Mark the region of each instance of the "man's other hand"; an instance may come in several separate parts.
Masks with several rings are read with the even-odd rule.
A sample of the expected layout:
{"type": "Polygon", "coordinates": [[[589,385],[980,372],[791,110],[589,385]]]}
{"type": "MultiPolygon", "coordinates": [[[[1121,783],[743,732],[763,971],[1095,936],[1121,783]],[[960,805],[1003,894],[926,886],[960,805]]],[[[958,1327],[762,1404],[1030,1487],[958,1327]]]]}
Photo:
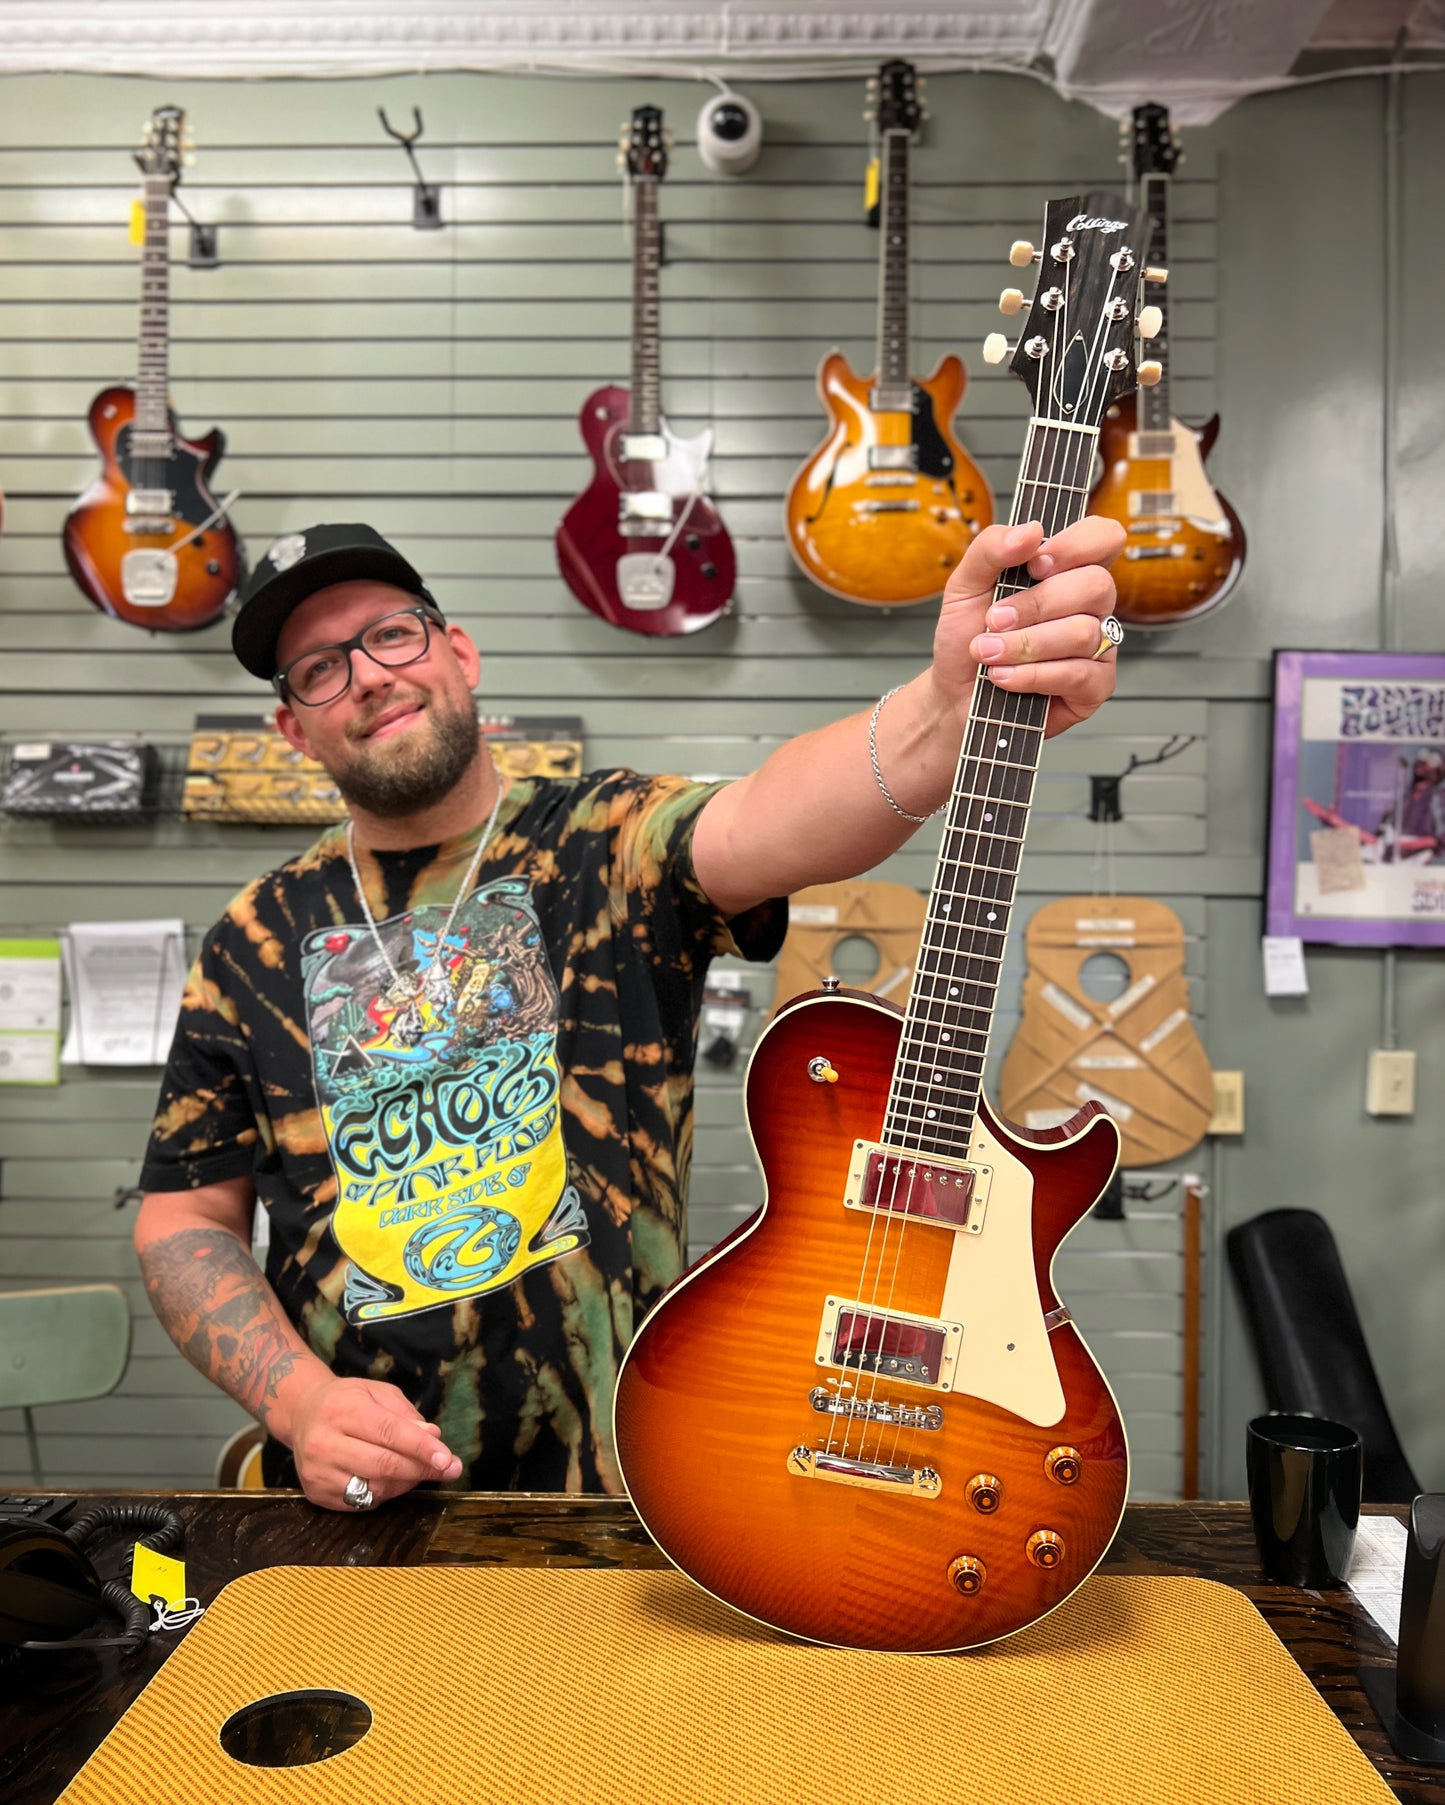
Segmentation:
{"type": "Polygon", "coordinates": [[[462,1462],[442,1443],[438,1427],[426,1421],[398,1388],[380,1381],[331,1377],[316,1384],[294,1407],[288,1425],[291,1446],[302,1488],[313,1503],[334,1510],[349,1509],[342,1494],[349,1479],[356,1475],[368,1484],[378,1505],[404,1493],[423,1481],[451,1481],[461,1476],[462,1462]]]}

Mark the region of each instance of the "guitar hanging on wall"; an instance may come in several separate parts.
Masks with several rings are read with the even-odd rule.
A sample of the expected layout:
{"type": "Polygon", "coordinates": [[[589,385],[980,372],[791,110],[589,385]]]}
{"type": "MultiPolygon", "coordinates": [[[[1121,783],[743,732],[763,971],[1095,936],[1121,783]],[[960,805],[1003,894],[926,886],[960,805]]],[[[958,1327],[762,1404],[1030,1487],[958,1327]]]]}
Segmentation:
{"type": "Polygon", "coordinates": [[[632,374],[630,389],[610,385],[593,392],[580,411],[579,428],[594,465],[593,481],[568,510],[555,536],[559,566],[572,593],[602,620],[641,634],[677,636],[708,626],[728,608],[736,579],[736,559],[730,535],[705,491],[713,436],[711,429],[689,440],[674,435],[661,411],[659,332],[660,232],[657,189],[667,167],[666,137],[659,108],[641,105],[624,131],[620,156],[629,174],[634,216],[632,374]]]}
{"type": "Polygon", "coordinates": [[[957,356],[944,356],[931,376],[920,383],[909,374],[909,149],[922,115],[912,65],[894,60],[883,65],[875,84],[881,167],[880,272],[876,374],[870,381],[855,374],[842,353],[834,350],[820,363],[816,385],[830,421],[826,438],[792,480],[786,503],[786,535],[795,562],[821,588],[850,601],[889,608],[936,599],[972,539],[994,517],[990,490],[980,470],[954,436],[951,422],[967,383],[964,368],[957,356]]]}
{"type": "MultiPolygon", "coordinates": [[[[1234,590],[1244,569],[1245,535],[1237,514],[1212,486],[1204,468],[1220,429],[1217,413],[1197,430],[1173,417],[1170,401],[1167,302],[1161,289],[1157,328],[1150,341],[1150,357],[1160,366],[1158,381],[1121,398],[1107,413],[1099,436],[1104,473],[1091,494],[1089,511],[1119,520],[1128,535],[1126,548],[1113,566],[1119,618],[1137,628],[1165,628],[1196,620],[1220,606],[1234,590]]],[[[1136,106],[1132,119],[1132,162],[1141,202],[1155,221],[1149,251],[1149,266],[1167,267],[1169,190],[1180,152],[1164,106],[1136,106]]]]}
{"type": "Polygon", "coordinates": [[[112,386],[97,395],[89,411],[89,427],[103,460],[100,475],[69,512],[62,535],[67,563],[76,582],[94,606],[117,620],[149,629],[185,631],[206,627],[220,616],[245,575],[244,551],[225,513],[235,494],[218,503],[208,485],[226,444],[219,428],[194,442],[182,434],[168,400],[169,200],[181,170],[182,110],[171,106],[156,108],[137,159],[143,174],[144,239],[136,387],[112,386]]]}
{"type": "MultiPolygon", "coordinates": [[[[1032,1132],[1000,1121],[981,1094],[984,1062],[1049,698],[1005,691],[978,675],[906,1013],[864,992],[823,989],[793,1001],[762,1032],[747,1072],[747,1114],[766,1179],[764,1209],[680,1280],[644,1319],[619,1368],[614,1430],[624,1481],[646,1528],[683,1572],[734,1608],[801,1638],[899,1653],[966,1649],[1015,1633],[1060,1604],[1091,1572],[1113,1540],[1128,1490],[1128,1447],[1113,1394],[1050,1281],[1058,1246],[1104,1190],[1118,1160],[1119,1129],[1097,1102],[1086,1102],[1061,1126],[1032,1132]]],[[[1011,518],[1058,532],[1081,517],[1100,419],[1132,377],[1137,292],[1148,221],[1105,192],[1048,205],[1039,290],[1012,363],[1034,400],[1011,518]]],[[[1016,595],[1032,582],[1022,566],[1003,573],[996,596],[1016,595]]]]}

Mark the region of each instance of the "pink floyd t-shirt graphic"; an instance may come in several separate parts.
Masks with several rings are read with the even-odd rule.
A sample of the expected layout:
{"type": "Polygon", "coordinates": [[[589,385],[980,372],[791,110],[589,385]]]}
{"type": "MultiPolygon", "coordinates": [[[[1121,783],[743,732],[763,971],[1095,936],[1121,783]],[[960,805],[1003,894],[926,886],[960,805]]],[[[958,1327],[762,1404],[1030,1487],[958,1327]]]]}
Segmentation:
{"type": "Polygon", "coordinates": [[[475,890],[462,904],[440,949],[447,909],[424,906],[378,924],[375,939],[365,924],[318,930],[305,939],[302,965],[317,1098],[338,1187],[331,1232],[351,1262],[342,1305],[349,1320],[364,1323],[432,1308],[508,1284],[528,1268],[571,1251],[589,1240],[578,1192],[570,1182],[560,1114],[557,1050],[558,996],[544,953],[540,924],[525,880],[502,879],[475,890]]]}

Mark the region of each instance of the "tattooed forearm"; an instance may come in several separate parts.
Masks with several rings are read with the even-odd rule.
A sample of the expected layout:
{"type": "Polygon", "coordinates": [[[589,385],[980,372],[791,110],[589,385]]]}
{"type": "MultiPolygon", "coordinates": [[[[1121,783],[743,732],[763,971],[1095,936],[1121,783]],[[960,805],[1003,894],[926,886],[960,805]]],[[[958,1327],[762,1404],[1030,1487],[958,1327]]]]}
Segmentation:
{"type": "Polygon", "coordinates": [[[191,1227],[150,1242],[138,1254],[148,1296],[163,1326],[191,1363],[267,1425],[281,1385],[296,1369],[315,1361],[287,1319],[263,1274],[239,1240],[225,1229],[191,1227]]]}

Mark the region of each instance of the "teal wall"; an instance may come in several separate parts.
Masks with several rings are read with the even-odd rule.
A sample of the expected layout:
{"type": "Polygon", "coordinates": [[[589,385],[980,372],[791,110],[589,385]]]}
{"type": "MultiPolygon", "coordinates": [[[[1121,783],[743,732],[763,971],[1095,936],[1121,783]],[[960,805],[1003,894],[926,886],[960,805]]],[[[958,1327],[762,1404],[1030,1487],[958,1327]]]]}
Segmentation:
{"type": "MultiPolygon", "coordinates": [[[[0,481],[10,498],[0,550],[0,730],[8,736],[107,730],[182,738],[197,710],[265,705],[229,654],[224,625],[182,638],[146,635],[94,613],[66,577],[58,537],[66,508],[94,471],[83,415],[98,387],[133,375],[138,273],[126,229],[138,128],[161,101],[184,104],[200,146],[184,198],[221,229],[219,270],[173,269],[172,392],[185,427],[225,426],[232,446],[218,477],[255,557],[274,534],[325,519],[366,518],[404,547],[482,648],[485,708],[581,713],[591,762],[737,776],[790,734],[865,704],[927,659],[930,611],[884,614],[826,598],[792,574],[780,530],[780,496],[821,430],[812,371],[833,343],[864,369],[872,360],[877,241],[860,222],[861,83],[759,84],[768,148],[751,176],[727,183],[704,172],[690,140],[704,89],[675,82],[448,76],[420,80],[192,84],[59,76],[0,80],[0,481]],[[692,640],[648,642],[603,626],[574,602],[555,574],[550,533],[587,474],[574,417],[590,388],[628,374],[629,264],[613,158],[618,123],[641,100],[662,104],[679,140],[661,200],[670,260],[663,277],[664,406],[681,430],[717,425],[714,479],[742,569],[734,614],[692,640]],[[421,163],[443,192],[444,231],[413,232],[408,169],[375,117],[426,114],[421,163]]],[[[1285,1201],[1315,1206],[1333,1222],[1406,1447],[1427,1484],[1445,1485],[1438,1385],[1445,1339],[1433,1293],[1445,1238],[1439,1171],[1445,977],[1437,955],[1398,958],[1400,1040],[1421,1055],[1416,1119],[1374,1122],[1363,1111],[1365,1055],[1380,1033],[1381,955],[1312,950],[1308,999],[1267,1002],[1258,976],[1272,647],[1380,645],[1387,267],[1385,83],[1358,80],[1251,100],[1187,139],[1171,250],[1176,408],[1188,418],[1224,415],[1213,475],[1247,522],[1251,559],[1237,598],[1211,621],[1125,647],[1118,697],[1100,718],[1048,748],[1022,881],[1024,909],[1101,881],[1086,778],[1150,755],[1175,731],[1196,736],[1183,756],[1129,780],[1112,842],[1114,887],[1167,899],[1185,923],[1193,1018],[1215,1065],[1245,1070],[1247,1133],[1173,1162],[1205,1177],[1205,1489],[1239,1495],[1243,1420],[1258,1405],[1257,1381],[1217,1251],[1227,1225],[1285,1201]]],[[[135,1358],[115,1398],[40,1412],[42,1450],[58,1482],[203,1483],[238,1411],[189,1371],[148,1315],[114,1191],[134,1180],[157,1074],[71,1071],[56,1092],[0,1091],[0,1280],[11,1285],[113,1277],[136,1305],[135,1358]]],[[[1011,490],[1026,397],[979,356],[1013,237],[1036,235],[1046,197],[1118,180],[1114,125],[1019,79],[955,75],[930,82],[931,121],[914,160],[915,367],[957,349],[971,372],[959,431],[1003,499],[1011,490]]],[[[0,927],[51,929],[68,920],[181,914],[195,936],[246,878],[296,849],[294,832],[181,824],[87,831],[0,820],[0,927]]],[[[1421,76],[1400,92],[1399,407],[1394,642],[1438,647],[1443,363],[1437,335],[1444,86],[1421,76]]],[[[1059,1279],[1125,1406],[1141,1496],[1178,1495],[1181,1439],[1180,1191],[1162,1186],[1122,1224],[1087,1222],[1060,1260],[1059,1279]]],[[[734,1075],[702,1072],[691,1238],[709,1246],[759,1200],[734,1075]]],[[[881,874],[926,887],[937,837],[927,828],[881,874]]],[[[15,1416],[0,1415],[0,1480],[24,1477],[24,1443],[15,1416]]],[[[998,1052],[1016,1025],[1022,962],[1016,947],[1005,974],[998,1052]]],[[[772,973],[753,970],[750,1036],[772,998],[772,973]]]]}

